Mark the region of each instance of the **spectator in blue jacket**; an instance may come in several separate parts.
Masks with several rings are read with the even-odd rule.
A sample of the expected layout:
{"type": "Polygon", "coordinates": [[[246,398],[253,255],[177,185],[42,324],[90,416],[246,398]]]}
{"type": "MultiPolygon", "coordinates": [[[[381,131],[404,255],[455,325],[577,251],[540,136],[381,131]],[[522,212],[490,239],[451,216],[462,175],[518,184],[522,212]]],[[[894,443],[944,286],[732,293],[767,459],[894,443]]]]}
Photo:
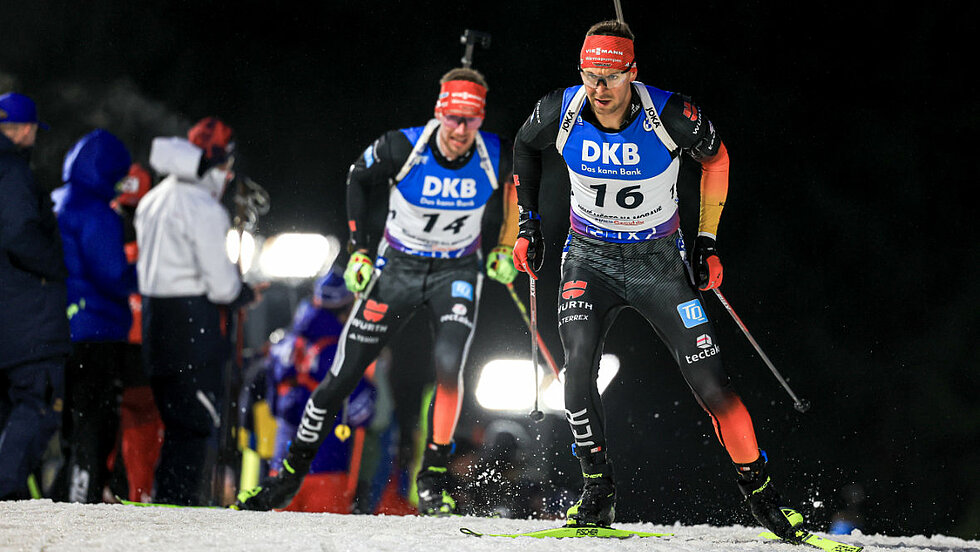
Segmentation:
{"type": "Polygon", "coordinates": [[[82,137],[65,156],[62,178],[66,184],[53,193],[68,273],[68,299],[67,312],[71,330],[72,350],[65,371],[66,397],[65,436],[70,449],[66,470],[69,479],[68,500],[74,502],[101,502],[104,484],[107,480],[106,460],[114,445],[119,421],[118,404],[122,391],[121,378],[125,368],[126,345],[132,320],[128,297],[137,290],[136,267],[128,263],[124,249],[123,219],[109,206],[117,193],[117,184],[127,175],[131,162],[130,154],[120,140],[106,130],[98,129],[82,137]]]}
{"type": "Polygon", "coordinates": [[[39,463],[44,449],[60,423],[63,388],[64,360],[70,349],[68,323],[65,317],[66,292],[65,281],[66,273],[59,234],[49,198],[34,181],[29,164],[30,153],[40,125],[34,101],[20,93],[0,95],[0,283],[0,499],[22,498],[29,474],[39,463]]]}

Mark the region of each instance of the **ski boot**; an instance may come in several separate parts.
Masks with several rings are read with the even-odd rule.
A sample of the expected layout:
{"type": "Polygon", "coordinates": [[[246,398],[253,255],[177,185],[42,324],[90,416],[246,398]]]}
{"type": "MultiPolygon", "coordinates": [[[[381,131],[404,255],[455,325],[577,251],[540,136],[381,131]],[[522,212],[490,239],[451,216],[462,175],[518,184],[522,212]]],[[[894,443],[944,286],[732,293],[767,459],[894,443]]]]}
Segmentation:
{"type": "Polygon", "coordinates": [[[595,453],[578,454],[585,482],[581,498],[566,511],[566,526],[594,526],[609,527],[615,519],[615,497],[616,493],[612,465],[606,458],[605,452],[600,451],[595,453]]]}
{"type": "Polygon", "coordinates": [[[449,492],[448,460],[454,448],[454,444],[440,445],[430,442],[424,452],[422,466],[416,478],[418,501],[418,510],[420,515],[435,516],[447,516],[456,513],[456,503],[449,492]]]}
{"type": "Polygon", "coordinates": [[[760,451],[760,457],[756,461],[746,464],[736,464],[736,469],[739,475],[738,485],[748,504],[753,517],[763,526],[781,538],[799,544],[801,540],[807,533],[803,526],[803,516],[794,509],[788,506],[775,488],[766,470],[767,457],[764,451],[760,451]]]}
{"type": "Polygon", "coordinates": [[[281,469],[276,475],[254,488],[240,491],[237,496],[237,501],[231,508],[238,510],[266,511],[287,507],[298,492],[306,475],[309,471],[315,452],[299,451],[291,446],[287,455],[283,460],[281,469]]]}

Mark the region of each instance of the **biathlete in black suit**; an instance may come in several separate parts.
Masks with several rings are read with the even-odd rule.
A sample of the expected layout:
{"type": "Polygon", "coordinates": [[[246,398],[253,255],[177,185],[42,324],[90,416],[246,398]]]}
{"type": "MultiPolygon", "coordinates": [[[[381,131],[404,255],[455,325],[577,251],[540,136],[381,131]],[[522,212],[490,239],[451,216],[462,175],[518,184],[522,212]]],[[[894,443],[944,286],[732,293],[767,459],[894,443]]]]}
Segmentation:
{"type": "Polygon", "coordinates": [[[568,510],[569,524],[608,526],[614,520],[615,486],[604,430],[606,422],[596,381],[604,337],[621,310],[632,306],[648,321],[672,353],[695,397],[711,418],[718,438],[734,462],[740,486],[757,521],[784,538],[799,539],[803,518],[779,496],[766,473],[766,456],[758,448],[751,418],[723,369],[718,341],[699,292],[719,286],[723,272],[714,242],[728,187],[729,155],[710,121],[691,99],[637,82],[632,33],[625,23],[610,21],[595,24],[588,32],[580,55],[581,85],[555,91],[541,98],[515,139],[515,174],[520,212],[520,233],[514,249],[516,267],[536,278],[544,255],[538,200],[543,151],[554,146],[566,162],[571,186],[571,227],[562,255],[558,324],[566,358],[565,413],[574,437],[573,453],[579,458],[586,483],[580,500],[568,510]],[[700,220],[689,270],[680,225],[676,188],[682,153],[702,166],[700,220]]]}
{"type": "Polygon", "coordinates": [[[239,509],[262,510],[285,507],[296,493],[312,459],[350,392],[389,339],[421,308],[429,311],[434,332],[434,356],[437,387],[432,412],[432,430],[417,478],[420,514],[451,514],[458,508],[450,492],[447,468],[462,400],[462,370],[473,334],[483,278],[481,267],[481,224],[487,202],[494,193],[503,193],[503,221],[498,242],[485,265],[489,277],[508,284],[516,277],[511,246],[517,235],[517,208],[511,168],[511,147],[496,135],[478,130],[484,120],[487,85],[483,76],[471,68],[457,68],[443,75],[434,117],[425,126],[389,131],[375,141],[352,165],[348,177],[348,210],[352,253],[344,275],[349,290],[361,294],[344,329],[331,370],[309,399],[301,422],[279,475],[257,488],[240,494],[239,509]],[[387,203],[388,211],[382,237],[371,236],[371,212],[387,203]]]}

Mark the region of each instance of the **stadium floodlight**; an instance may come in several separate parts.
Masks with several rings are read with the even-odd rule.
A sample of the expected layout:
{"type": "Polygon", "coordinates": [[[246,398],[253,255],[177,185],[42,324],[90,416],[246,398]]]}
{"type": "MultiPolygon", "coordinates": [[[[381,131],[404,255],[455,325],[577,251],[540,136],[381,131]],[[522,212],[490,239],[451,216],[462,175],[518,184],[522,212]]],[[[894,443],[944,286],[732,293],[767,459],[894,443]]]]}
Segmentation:
{"type": "MultiPolygon", "coordinates": [[[[534,405],[534,376],[530,359],[496,359],[488,362],[481,370],[476,386],[475,397],[479,405],[487,410],[526,414],[534,405]]],[[[541,397],[541,409],[546,412],[559,413],[564,411],[564,370],[560,380],[555,378],[547,367],[539,365],[539,379],[543,390],[541,397]]],[[[600,393],[604,392],[618,372],[620,365],[620,359],[614,354],[602,354],[597,382],[600,393]]]]}
{"type": "MultiPolygon", "coordinates": [[[[620,367],[620,359],[614,354],[605,353],[600,357],[599,368],[597,383],[600,394],[604,392],[617,374],[620,367]]],[[[544,391],[542,398],[546,410],[564,412],[564,370],[562,370],[561,379],[553,379],[544,391]]]]}
{"type": "Polygon", "coordinates": [[[495,359],[487,363],[481,370],[475,392],[475,397],[479,405],[488,410],[518,412],[525,414],[534,406],[534,377],[531,361],[527,359],[495,359]]]}
{"type": "Polygon", "coordinates": [[[253,235],[247,231],[242,232],[240,241],[236,229],[231,229],[226,236],[226,252],[228,257],[232,263],[240,264],[242,274],[247,274],[252,267],[256,251],[256,241],[253,235]]]}
{"type": "Polygon", "coordinates": [[[340,252],[340,241],[335,237],[312,233],[284,233],[266,239],[258,256],[258,268],[264,277],[275,279],[294,279],[313,278],[327,271],[340,252]]]}

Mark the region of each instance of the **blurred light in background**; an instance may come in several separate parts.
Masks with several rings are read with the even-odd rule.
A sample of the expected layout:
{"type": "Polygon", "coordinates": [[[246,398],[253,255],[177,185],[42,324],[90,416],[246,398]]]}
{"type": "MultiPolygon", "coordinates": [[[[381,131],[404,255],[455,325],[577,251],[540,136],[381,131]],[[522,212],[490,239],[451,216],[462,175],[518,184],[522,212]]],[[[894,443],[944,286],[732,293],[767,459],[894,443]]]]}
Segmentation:
{"type": "Polygon", "coordinates": [[[336,237],[309,233],[284,233],[269,238],[265,240],[258,255],[257,267],[263,277],[271,279],[294,279],[313,278],[325,272],[335,260],[340,251],[340,243],[336,237]]]}
{"type": "Polygon", "coordinates": [[[241,270],[243,274],[247,273],[251,268],[254,260],[256,249],[256,242],[254,236],[250,233],[246,231],[242,233],[240,241],[236,230],[232,229],[228,233],[226,237],[226,252],[232,263],[238,263],[241,255],[241,270]]]}
{"type": "Polygon", "coordinates": [[[311,233],[285,233],[267,238],[244,232],[239,240],[238,233],[233,229],[226,235],[226,254],[233,263],[237,263],[240,255],[242,273],[261,279],[297,279],[314,278],[326,272],[336,259],[340,251],[340,241],[334,236],[327,236],[311,233]]]}
{"type": "Polygon", "coordinates": [[[534,374],[532,370],[531,360],[496,359],[489,362],[482,368],[478,381],[475,393],[476,400],[482,407],[489,410],[518,411],[526,413],[533,408],[534,400],[534,374]]]}
{"type": "MultiPolygon", "coordinates": [[[[534,408],[534,377],[531,360],[496,359],[487,363],[482,369],[476,386],[475,395],[478,404],[487,410],[513,412],[525,414],[534,408]]],[[[563,390],[563,382],[558,380],[546,367],[539,365],[540,406],[545,412],[560,413],[564,411],[563,390]]],[[[604,391],[618,372],[620,365],[618,357],[612,354],[603,354],[600,360],[598,383],[600,394],[604,391]]]]}

